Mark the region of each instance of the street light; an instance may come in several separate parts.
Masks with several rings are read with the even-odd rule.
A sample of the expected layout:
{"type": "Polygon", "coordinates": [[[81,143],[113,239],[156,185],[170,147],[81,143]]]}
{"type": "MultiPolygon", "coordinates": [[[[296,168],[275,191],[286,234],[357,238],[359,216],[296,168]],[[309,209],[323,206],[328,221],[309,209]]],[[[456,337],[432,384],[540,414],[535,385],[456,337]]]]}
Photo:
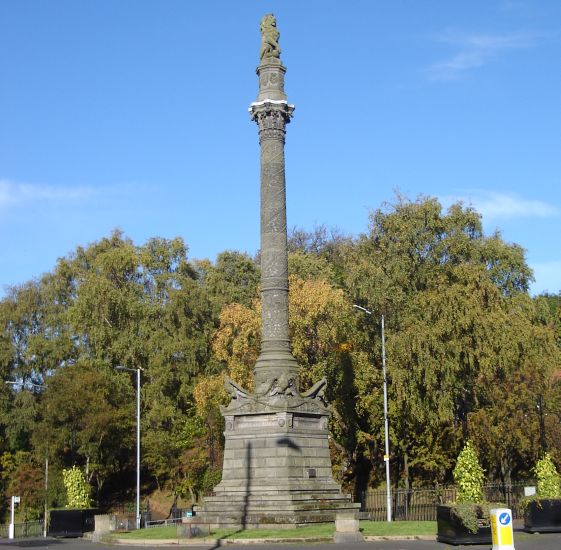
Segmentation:
{"type": "MultiPolygon", "coordinates": [[[[384,413],[384,425],[385,453],[384,457],[386,476],[387,518],[388,523],[392,521],[391,508],[390,468],[389,461],[390,457],[389,452],[388,417],[387,394],[386,358],[385,353],[384,315],[382,314],[381,319],[382,356],[383,376],[384,413]]],[[[371,311],[359,305],[353,304],[354,307],[362,311],[370,316],[373,315],[371,311]]]]}
{"type": "Polygon", "coordinates": [[[137,378],[137,404],[136,411],[137,433],[137,452],[136,461],[137,463],[136,480],[137,489],[136,494],[136,526],[139,530],[141,525],[140,504],[140,380],[142,368],[140,367],[133,369],[119,365],[114,368],[118,371],[136,372],[137,378]]]}
{"type": "MultiPolygon", "coordinates": [[[[48,451],[48,443],[45,458],[45,480],[44,485],[45,489],[44,512],[43,537],[47,537],[48,515],[48,468],[49,464],[48,451]]],[[[35,388],[45,389],[47,385],[28,382],[26,384],[35,388]]],[[[17,386],[23,386],[23,382],[11,381],[5,381],[6,384],[17,386]]]]}

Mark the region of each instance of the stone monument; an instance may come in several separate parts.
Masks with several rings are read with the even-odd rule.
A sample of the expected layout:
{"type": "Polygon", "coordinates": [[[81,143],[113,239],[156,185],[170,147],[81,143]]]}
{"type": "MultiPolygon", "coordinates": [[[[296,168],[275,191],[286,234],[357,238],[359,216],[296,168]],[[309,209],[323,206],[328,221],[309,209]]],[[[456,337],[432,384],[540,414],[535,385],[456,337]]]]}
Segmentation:
{"type": "Polygon", "coordinates": [[[288,103],[284,90],[285,68],[280,59],[279,34],[274,16],[270,14],[262,18],[260,61],[257,71],[259,79],[258,99],[249,107],[251,118],[258,124],[261,167],[261,270],[262,330],[261,351],[254,368],[254,389],[253,394],[226,377],[225,384],[232,401],[221,410],[225,418],[225,446],[222,479],[197,513],[199,520],[214,526],[245,528],[280,526],[287,527],[309,523],[333,521],[338,513],[357,514],[359,504],[351,503],[349,495],[343,495],[339,486],[332,478],[329,444],[328,420],[329,412],[325,398],[326,380],[320,380],[306,392],[299,392],[298,365],[291,352],[288,324],[288,269],[284,148],[286,128],[295,108],[288,103]]]}

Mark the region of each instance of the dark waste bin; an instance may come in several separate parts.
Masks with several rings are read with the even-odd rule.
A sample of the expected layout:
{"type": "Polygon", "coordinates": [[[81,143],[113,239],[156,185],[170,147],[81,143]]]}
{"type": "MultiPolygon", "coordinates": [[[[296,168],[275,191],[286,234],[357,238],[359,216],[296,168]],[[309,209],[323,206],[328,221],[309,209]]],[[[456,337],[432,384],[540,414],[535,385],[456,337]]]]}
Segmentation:
{"type": "Polygon", "coordinates": [[[48,535],[55,537],[81,537],[84,533],[94,531],[95,529],[95,515],[100,513],[98,509],[91,508],[87,509],[69,509],[51,510],[49,513],[49,524],[48,535]]]}

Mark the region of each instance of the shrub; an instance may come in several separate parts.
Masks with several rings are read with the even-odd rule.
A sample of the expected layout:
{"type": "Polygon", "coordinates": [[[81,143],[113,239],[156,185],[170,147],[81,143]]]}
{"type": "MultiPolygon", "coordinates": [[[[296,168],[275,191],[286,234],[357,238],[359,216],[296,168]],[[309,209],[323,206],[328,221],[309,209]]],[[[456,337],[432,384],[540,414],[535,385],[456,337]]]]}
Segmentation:
{"type": "Polygon", "coordinates": [[[90,491],[90,487],[86,479],[84,474],[76,465],[69,469],[63,469],[63,480],[67,495],[67,508],[87,508],[91,506],[90,491]]]}
{"type": "Polygon", "coordinates": [[[479,463],[477,455],[472,443],[468,440],[458,457],[456,465],[453,472],[454,479],[458,487],[457,498],[457,502],[462,503],[477,503],[483,501],[483,493],[484,471],[479,463]]]}
{"type": "Polygon", "coordinates": [[[542,459],[537,462],[533,470],[537,478],[537,496],[540,498],[561,498],[561,477],[557,470],[549,453],[545,453],[542,459]]]}

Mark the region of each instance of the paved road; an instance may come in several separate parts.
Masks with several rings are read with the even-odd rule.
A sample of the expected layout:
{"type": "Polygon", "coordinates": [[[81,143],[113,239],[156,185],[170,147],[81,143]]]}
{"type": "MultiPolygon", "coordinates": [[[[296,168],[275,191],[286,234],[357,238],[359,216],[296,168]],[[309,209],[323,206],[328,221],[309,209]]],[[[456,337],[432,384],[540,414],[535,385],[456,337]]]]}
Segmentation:
{"type": "MultiPolygon", "coordinates": [[[[259,544],[245,545],[224,544],[225,550],[269,550],[273,548],[277,550],[302,550],[308,548],[312,550],[448,550],[452,549],[465,550],[489,550],[490,545],[465,546],[452,546],[432,541],[379,541],[356,544],[285,544],[263,545],[259,544]]],[[[11,541],[0,539],[0,549],[17,548],[28,548],[38,550],[146,550],[150,546],[115,546],[103,544],[98,544],[78,539],[22,539],[11,541]]],[[[516,550],[561,550],[561,533],[551,534],[538,534],[516,533],[514,543],[516,550]]],[[[170,546],[166,548],[190,548],[197,550],[217,548],[214,546],[195,546],[190,544],[189,546],[170,546]]]]}

